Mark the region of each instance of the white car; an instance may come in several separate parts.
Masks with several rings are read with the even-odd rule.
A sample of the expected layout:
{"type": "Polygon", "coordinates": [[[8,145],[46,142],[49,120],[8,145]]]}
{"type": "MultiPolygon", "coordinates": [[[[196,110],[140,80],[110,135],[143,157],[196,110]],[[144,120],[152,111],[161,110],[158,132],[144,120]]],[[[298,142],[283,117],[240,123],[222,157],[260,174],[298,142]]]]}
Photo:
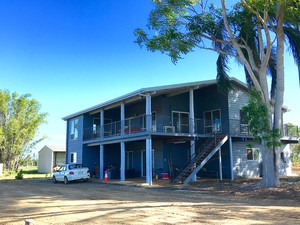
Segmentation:
{"type": "Polygon", "coordinates": [[[83,180],[85,181],[89,179],[90,177],[90,172],[88,168],[86,167],[84,167],[80,164],[65,164],[56,171],[54,173],[52,178],[54,183],[55,183],[58,181],[62,181],[66,184],[70,183],[68,182],[70,181],[79,180],[83,180]]]}

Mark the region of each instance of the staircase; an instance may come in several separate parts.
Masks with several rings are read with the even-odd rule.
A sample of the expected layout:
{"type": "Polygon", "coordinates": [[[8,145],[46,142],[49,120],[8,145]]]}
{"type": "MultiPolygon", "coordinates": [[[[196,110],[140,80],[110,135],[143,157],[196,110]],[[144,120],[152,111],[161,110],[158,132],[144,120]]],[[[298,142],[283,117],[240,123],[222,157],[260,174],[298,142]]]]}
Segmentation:
{"type": "Polygon", "coordinates": [[[221,147],[228,139],[228,136],[227,136],[223,134],[214,134],[213,136],[209,138],[195,151],[195,155],[191,157],[184,167],[184,168],[179,174],[171,183],[174,184],[182,183],[185,184],[189,183],[195,174],[197,174],[200,170],[209,160],[221,147]]]}

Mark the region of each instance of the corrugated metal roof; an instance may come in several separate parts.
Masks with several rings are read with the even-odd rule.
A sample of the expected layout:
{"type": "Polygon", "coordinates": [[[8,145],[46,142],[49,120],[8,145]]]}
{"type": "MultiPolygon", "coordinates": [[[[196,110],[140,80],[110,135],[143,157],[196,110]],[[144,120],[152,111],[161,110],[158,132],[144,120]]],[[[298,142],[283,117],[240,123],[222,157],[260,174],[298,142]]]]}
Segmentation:
{"type": "Polygon", "coordinates": [[[40,151],[45,148],[45,147],[49,149],[53,152],[66,152],[66,148],[64,146],[52,145],[46,145],[41,149],[40,150],[40,151]]]}
{"type": "MultiPolygon", "coordinates": [[[[145,88],[140,89],[113,99],[99,104],[88,108],[77,112],[62,118],[63,120],[67,120],[89,112],[95,111],[113,104],[124,101],[124,100],[129,99],[133,97],[149,93],[152,93],[162,91],[173,90],[185,88],[197,87],[199,88],[217,84],[216,78],[212,80],[201,81],[185,83],[168,85],[160,86],[145,88]]],[[[246,84],[245,84],[237,79],[232,77],[230,80],[235,83],[245,88],[247,88],[246,84]]]]}

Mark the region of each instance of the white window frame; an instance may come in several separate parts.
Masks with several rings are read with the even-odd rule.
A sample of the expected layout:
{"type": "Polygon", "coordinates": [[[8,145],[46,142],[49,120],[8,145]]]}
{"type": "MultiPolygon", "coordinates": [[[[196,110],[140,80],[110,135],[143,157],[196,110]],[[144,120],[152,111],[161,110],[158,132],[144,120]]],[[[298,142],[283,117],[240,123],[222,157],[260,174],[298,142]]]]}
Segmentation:
{"type": "Polygon", "coordinates": [[[210,133],[206,131],[207,128],[211,128],[211,133],[215,131],[214,130],[218,129],[218,132],[221,132],[222,128],[220,127],[222,123],[221,117],[222,117],[221,109],[212,109],[214,110],[210,110],[203,112],[204,128],[205,133],[210,133]],[[218,125],[214,123],[213,118],[214,120],[213,116],[213,112],[216,112],[214,111],[219,111],[220,120],[218,126],[219,126],[217,129],[216,125],[218,125]],[[206,113],[210,113],[211,115],[211,124],[206,124],[206,113]]]}
{"type": "Polygon", "coordinates": [[[246,148],[246,157],[248,161],[259,161],[260,159],[260,152],[259,148],[246,148]],[[251,159],[248,159],[248,150],[251,150],[251,159]],[[255,151],[259,152],[257,153],[259,154],[255,154],[255,151]]]}
{"type": "Polygon", "coordinates": [[[182,126],[184,126],[188,127],[188,131],[189,133],[189,128],[190,124],[189,119],[190,121],[190,114],[189,112],[177,111],[172,111],[172,126],[175,127],[176,132],[181,133],[182,133],[182,126]],[[188,117],[188,122],[187,124],[183,124],[181,121],[181,116],[182,114],[186,114],[188,116],[187,119],[188,117]],[[179,124],[175,124],[174,119],[174,113],[179,114],[178,120],[179,118],[179,124]]]}
{"type": "Polygon", "coordinates": [[[70,120],[70,140],[77,140],[78,138],[78,125],[79,121],[78,118],[77,118],[70,120]]]}
{"type": "Polygon", "coordinates": [[[70,155],[70,163],[77,163],[77,152],[71,152],[70,155]]]}

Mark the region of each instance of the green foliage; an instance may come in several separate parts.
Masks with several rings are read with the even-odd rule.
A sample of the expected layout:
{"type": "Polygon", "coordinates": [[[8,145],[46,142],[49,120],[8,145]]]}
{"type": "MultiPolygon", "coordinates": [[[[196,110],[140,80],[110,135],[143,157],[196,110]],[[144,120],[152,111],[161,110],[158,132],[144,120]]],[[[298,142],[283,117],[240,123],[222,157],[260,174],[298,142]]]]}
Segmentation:
{"type": "Polygon", "coordinates": [[[27,94],[19,96],[16,92],[11,95],[9,91],[5,90],[4,91],[0,90],[0,162],[3,162],[7,170],[8,169],[14,169],[18,168],[20,158],[25,155],[30,151],[32,147],[42,139],[38,140],[34,140],[37,132],[40,125],[45,122],[46,113],[41,113],[40,111],[41,105],[34,99],[32,99],[30,94],[27,94]]]}
{"type": "Polygon", "coordinates": [[[285,132],[285,136],[289,137],[290,138],[298,139],[300,136],[300,128],[297,126],[291,123],[288,123],[284,125],[285,132]]]}
{"type": "MultiPolygon", "coordinates": [[[[229,69],[225,65],[226,57],[235,57],[240,64],[241,60],[224,25],[224,21],[221,9],[212,4],[208,7],[199,0],[153,0],[154,5],[154,9],[150,12],[147,27],[149,31],[139,28],[135,30],[136,41],[141,47],[145,47],[150,51],[159,51],[169,55],[173,63],[177,63],[185,55],[191,52],[196,48],[211,50],[218,52],[220,56],[217,62],[217,78],[220,84],[225,80],[225,87],[228,80],[227,70],[229,69]]],[[[259,21],[258,16],[263,17],[266,13],[268,20],[265,21],[272,32],[276,35],[277,20],[276,19],[278,13],[279,5],[283,4],[284,22],[284,29],[297,65],[300,67],[299,58],[300,58],[299,43],[300,5],[299,0],[272,1],[256,0],[247,1],[247,6],[243,3],[239,2],[233,5],[232,9],[227,11],[227,19],[234,37],[241,47],[244,55],[248,61],[252,60],[255,65],[259,67],[264,59],[260,54],[264,51],[258,43],[261,35],[257,30],[262,29],[262,25],[259,21]],[[258,14],[253,13],[254,11],[258,14]]],[[[269,73],[276,79],[271,67],[276,68],[275,60],[269,64],[269,73]]],[[[257,69],[251,68],[255,74],[257,69]]],[[[272,89],[272,96],[276,92],[272,89]]],[[[248,78],[249,84],[252,80],[248,78]]],[[[277,84],[273,82],[272,87],[277,84]]],[[[219,86],[221,90],[225,88],[219,86]]]]}
{"type": "Polygon", "coordinates": [[[295,165],[300,165],[300,144],[293,144],[295,145],[291,145],[292,152],[291,157],[292,163],[295,165]]]}
{"type": "MultiPolygon", "coordinates": [[[[300,136],[300,127],[296,126],[295,125],[291,123],[287,123],[286,125],[285,123],[286,135],[287,136],[291,138],[297,138],[297,140],[300,136]]],[[[291,144],[291,151],[292,149],[291,157],[292,163],[295,165],[300,165],[300,143],[296,144],[291,144]]]]}
{"type": "Polygon", "coordinates": [[[33,166],[37,166],[34,164],[35,163],[33,162],[38,160],[33,160],[30,155],[26,155],[25,157],[21,156],[19,160],[19,165],[22,166],[30,166],[28,165],[33,166]]]}
{"type": "MultiPolygon", "coordinates": [[[[198,35],[203,31],[214,32],[216,26],[215,23],[216,19],[210,14],[197,15],[194,10],[199,7],[200,1],[176,0],[162,0],[160,1],[154,1],[155,8],[150,13],[149,18],[149,22],[147,25],[150,31],[154,31],[152,35],[147,34],[144,30],[139,28],[135,30],[136,42],[141,46],[145,46],[150,51],[160,51],[163,53],[167,53],[171,58],[172,62],[176,63],[184,55],[192,51],[196,47],[202,44],[202,37],[198,35]]],[[[216,12],[212,7],[212,11],[221,18],[221,14],[216,12]]]]}
{"type": "Polygon", "coordinates": [[[251,89],[249,92],[249,103],[241,109],[246,113],[245,120],[249,124],[249,128],[251,133],[255,138],[258,142],[264,141],[267,147],[281,146],[281,144],[278,140],[280,136],[279,130],[275,129],[271,129],[269,111],[265,103],[263,102],[261,93],[255,89],[251,89]]]}
{"type": "Polygon", "coordinates": [[[33,159],[32,162],[32,166],[38,166],[38,160],[37,159],[33,159]]]}
{"type": "Polygon", "coordinates": [[[30,174],[31,175],[38,174],[38,170],[36,166],[30,166],[28,167],[23,167],[22,171],[23,169],[23,174],[27,174],[25,175],[30,174]]]}
{"type": "Polygon", "coordinates": [[[247,143],[246,146],[248,148],[253,148],[253,145],[249,143],[247,143]]]}
{"type": "Polygon", "coordinates": [[[23,171],[21,168],[21,171],[20,169],[15,177],[15,179],[23,179],[23,171]]]}

